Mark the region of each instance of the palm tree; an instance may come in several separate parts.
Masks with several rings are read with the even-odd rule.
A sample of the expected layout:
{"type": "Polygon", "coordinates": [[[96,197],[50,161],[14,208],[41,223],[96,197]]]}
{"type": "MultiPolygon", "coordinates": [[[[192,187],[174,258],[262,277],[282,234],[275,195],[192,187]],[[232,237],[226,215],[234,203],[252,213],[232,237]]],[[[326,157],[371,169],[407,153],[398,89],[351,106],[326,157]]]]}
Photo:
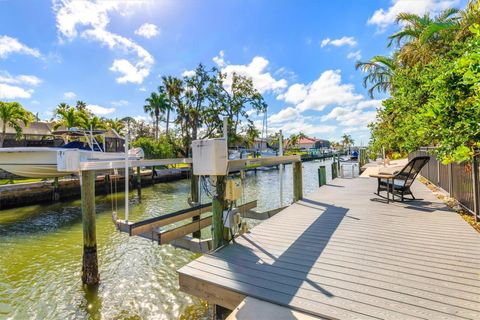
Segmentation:
{"type": "Polygon", "coordinates": [[[343,139],[341,140],[344,147],[352,145],[354,142],[354,141],[351,136],[352,135],[344,134],[343,134],[341,138],[343,139]]]}
{"type": "Polygon", "coordinates": [[[97,116],[93,116],[88,118],[83,121],[83,125],[82,127],[87,130],[103,130],[107,129],[107,126],[104,120],[97,116]]]}
{"type": "Polygon", "coordinates": [[[83,101],[80,100],[76,102],[76,106],[77,110],[82,111],[86,111],[87,109],[87,104],[83,101]]]}
{"type": "Polygon", "coordinates": [[[465,38],[471,34],[470,27],[476,24],[480,21],[480,1],[476,0],[470,0],[464,10],[459,11],[460,20],[459,23],[459,29],[457,33],[456,39],[461,40],[465,38]]]}
{"type": "Polygon", "coordinates": [[[149,97],[145,101],[148,103],[144,107],[144,111],[149,114],[154,119],[155,123],[155,138],[157,142],[159,138],[159,123],[162,118],[163,114],[166,110],[168,102],[167,102],[165,93],[159,92],[161,93],[152,92],[149,97]]]}
{"type": "Polygon", "coordinates": [[[125,123],[124,119],[120,119],[117,118],[113,119],[107,119],[105,122],[106,126],[110,129],[114,130],[118,133],[120,133],[125,127],[125,123]]]}
{"type": "Polygon", "coordinates": [[[408,65],[414,65],[419,61],[425,64],[430,62],[436,51],[445,48],[445,41],[441,41],[441,36],[447,32],[459,29],[459,10],[451,8],[443,11],[437,16],[433,18],[427,13],[422,16],[410,13],[399,13],[396,19],[396,23],[403,25],[402,29],[389,37],[390,41],[388,48],[395,42],[401,46],[398,57],[401,62],[408,65]],[[401,45],[403,39],[405,42],[401,45]]]}
{"type": "Polygon", "coordinates": [[[179,90],[179,86],[181,86],[181,80],[177,78],[170,76],[162,76],[163,85],[165,89],[168,99],[167,115],[166,120],[166,135],[168,136],[169,131],[170,113],[173,109],[173,98],[179,90]]]}
{"type": "Polygon", "coordinates": [[[2,130],[0,138],[0,148],[2,148],[6,135],[6,130],[7,126],[14,128],[16,132],[16,137],[19,138],[21,137],[23,131],[22,126],[19,124],[22,123],[26,126],[32,121],[32,114],[25,109],[17,102],[0,102],[0,119],[2,123],[2,130]]]}
{"type": "Polygon", "coordinates": [[[357,70],[359,69],[363,72],[368,74],[363,78],[363,86],[367,89],[369,82],[372,86],[368,90],[369,95],[373,100],[375,91],[380,92],[385,92],[393,90],[393,79],[395,75],[395,62],[394,58],[385,56],[377,55],[370,59],[369,61],[365,62],[358,61],[355,66],[357,70]]]}
{"type": "Polygon", "coordinates": [[[73,107],[69,107],[65,108],[57,108],[55,112],[57,119],[53,125],[53,129],[56,130],[60,127],[64,127],[68,130],[78,127],[84,127],[85,121],[85,117],[78,111],[73,107]]]}

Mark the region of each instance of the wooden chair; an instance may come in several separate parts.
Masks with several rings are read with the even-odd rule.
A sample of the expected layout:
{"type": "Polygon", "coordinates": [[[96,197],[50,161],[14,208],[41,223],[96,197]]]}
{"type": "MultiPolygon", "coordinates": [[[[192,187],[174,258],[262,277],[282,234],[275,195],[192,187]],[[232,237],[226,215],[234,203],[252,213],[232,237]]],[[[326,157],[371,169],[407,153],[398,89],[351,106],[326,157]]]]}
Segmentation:
{"type": "Polygon", "coordinates": [[[402,203],[405,199],[405,195],[409,195],[412,197],[406,200],[416,200],[410,188],[413,182],[420,171],[428,162],[430,158],[429,156],[420,156],[414,158],[408,162],[408,164],[399,171],[392,174],[384,174],[380,173],[376,175],[370,175],[370,177],[378,178],[377,195],[383,197],[380,193],[382,191],[387,191],[387,203],[389,202],[390,198],[389,194],[392,193],[392,201],[396,195],[401,198],[402,203]]]}

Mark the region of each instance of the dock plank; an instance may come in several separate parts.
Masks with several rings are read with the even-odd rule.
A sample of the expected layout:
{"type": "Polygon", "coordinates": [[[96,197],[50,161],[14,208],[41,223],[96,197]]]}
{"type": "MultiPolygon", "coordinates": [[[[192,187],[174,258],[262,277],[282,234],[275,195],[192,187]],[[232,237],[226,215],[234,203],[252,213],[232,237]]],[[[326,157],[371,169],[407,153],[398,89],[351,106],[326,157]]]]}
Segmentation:
{"type": "Polygon", "coordinates": [[[405,203],[396,202],[389,204],[376,199],[373,193],[376,187],[376,179],[357,178],[353,179],[337,179],[258,225],[250,232],[237,239],[236,243],[199,258],[179,270],[179,276],[223,290],[273,303],[318,317],[341,319],[480,319],[480,235],[459,216],[451,211],[422,184],[415,182],[413,188],[415,195],[425,200],[405,203]]]}

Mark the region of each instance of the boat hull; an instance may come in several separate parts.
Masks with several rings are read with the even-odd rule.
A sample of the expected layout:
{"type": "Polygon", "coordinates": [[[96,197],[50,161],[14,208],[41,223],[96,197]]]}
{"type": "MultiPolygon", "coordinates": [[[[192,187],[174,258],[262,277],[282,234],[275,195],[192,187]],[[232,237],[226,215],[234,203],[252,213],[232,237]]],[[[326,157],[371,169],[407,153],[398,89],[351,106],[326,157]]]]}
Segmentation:
{"type": "MultiPolygon", "coordinates": [[[[24,177],[35,178],[45,178],[67,176],[73,174],[77,174],[78,172],[59,171],[57,165],[57,155],[58,151],[64,151],[67,149],[57,148],[44,148],[40,147],[36,148],[8,148],[0,149],[0,168],[13,174],[24,177]]],[[[113,153],[99,152],[76,149],[69,150],[79,150],[81,161],[96,160],[125,159],[125,153],[113,153]]]]}

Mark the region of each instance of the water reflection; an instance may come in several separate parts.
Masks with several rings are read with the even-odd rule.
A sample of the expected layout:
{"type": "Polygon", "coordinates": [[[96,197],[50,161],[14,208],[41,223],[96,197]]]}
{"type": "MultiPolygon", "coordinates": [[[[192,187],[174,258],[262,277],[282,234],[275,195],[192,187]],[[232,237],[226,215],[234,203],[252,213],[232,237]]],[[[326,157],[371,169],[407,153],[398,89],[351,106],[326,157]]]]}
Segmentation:
{"type": "MultiPolygon", "coordinates": [[[[98,252],[101,283],[96,287],[83,287],[80,278],[83,246],[80,201],[72,201],[51,205],[40,205],[0,211],[0,318],[27,319],[200,319],[206,315],[206,303],[179,291],[176,270],[196,258],[196,254],[169,246],[161,246],[142,238],[129,236],[116,230],[111,220],[111,195],[96,198],[98,252]]],[[[130,220],[137,221],[188,207],[187,199],[190,191],[190,181],[183,180],[175,182],[158,184],[142,190],[142,203],[138,202],[135,191],[130,194],[130,220]]],[[[259,171],[247,173],[245,201],[258,200],[258,211],[271,209],[279,206],[279,171],[259,171]]],[[[318,186],[317,172],[318,162],[304,163],[303,181],[306,194],[318,186]]],[[[292,167],[287,165],[284,173],[285,203],[292,200],[292,167]]],[[[118,201],[119,217],[123,217],[123,198],[120,194],[112,199],[118,201]]],[[[210,201],[206,195],[202,194],[202,203],[210,201]]],[[[203,234],[209,235],[208,228],[203,234]]]]}

